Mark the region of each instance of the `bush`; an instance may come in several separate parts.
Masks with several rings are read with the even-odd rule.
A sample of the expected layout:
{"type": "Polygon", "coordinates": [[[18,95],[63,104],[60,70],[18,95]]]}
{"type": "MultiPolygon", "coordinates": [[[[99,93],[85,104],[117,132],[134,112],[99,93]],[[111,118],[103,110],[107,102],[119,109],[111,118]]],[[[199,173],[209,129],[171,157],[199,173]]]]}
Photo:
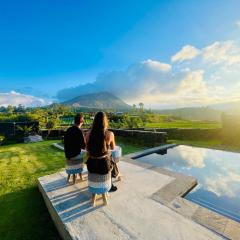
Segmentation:
{"type": "Polygon", "coordinates": [[[129,117],[126,119],[127,127],[130,128],[138,128],[144,125],[142,120],[140,119],[142,118],[136,117],[129,117]]]}
{"type": "Polygon", "coordinates": [[[0,136],[0,145],[2,145],[3,144],[5,140],[5,136],[1,135],[0,136]]]}
{"type": "Polygon", "coordinates": [[[18,130],[20,130],[24,137],[29,136],[32,132],[33,134],[33,126],[29,126],[26,125],[22,126],[17,126],[18,130]]]}
{"type": "Polygon", "coordinates": [[[50,130],[54,128],[56,124],[56,122],[51,120],[49,120],[46,124],[46,128],[50,130]]]}

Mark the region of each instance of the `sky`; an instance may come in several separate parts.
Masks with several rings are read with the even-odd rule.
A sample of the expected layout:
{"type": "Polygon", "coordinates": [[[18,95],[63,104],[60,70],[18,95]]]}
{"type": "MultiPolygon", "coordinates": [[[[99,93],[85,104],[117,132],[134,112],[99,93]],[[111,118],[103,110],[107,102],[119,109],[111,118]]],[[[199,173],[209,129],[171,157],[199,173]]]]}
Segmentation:
{"type": "Polygon", "coordinates": [[[209,105],[217,103],[236,101],[240,99],[240,0],[157,0],[87,1],[75,0],[65,1],[61,0],[55,1],[8,0],[10,1],[0,1],[0,105],[5,106],[22,104],[26,106],[35,106],[48,104],[54,101],[61,102],[83,94],[104,91],[109,91],[130,104],[143,102],[146,107],[157,108],[167,108],[209,105]]]}

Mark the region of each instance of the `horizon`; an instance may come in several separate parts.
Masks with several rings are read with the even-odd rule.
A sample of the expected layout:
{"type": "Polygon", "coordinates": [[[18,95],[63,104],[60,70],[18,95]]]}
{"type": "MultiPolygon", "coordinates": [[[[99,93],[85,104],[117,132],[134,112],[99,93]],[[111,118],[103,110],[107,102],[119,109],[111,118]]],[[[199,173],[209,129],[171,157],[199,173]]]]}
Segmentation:
{"type": "Polygon", "coordinates": [[[227,2],[209,1],[194,2],[189,0],[177,1],[137,1],[114,3],[107,1],[102,2],[94,1],[90,3],[74,1],[67,4],[61,0],[56,3],[45,1],[35,3],[28,0],[23,2],[13,1],[0,3],[0,20],[3,24],[1,28],[0,54],[0,106],[17,105],[21,104],[27,106],[42,106],[55,102],[62,102],[84,94],[108,91],[130,105],[142,102],[147,108],[158,109],[165,109],[206,106],[223,103],[240,101],[240,2],[236,0],[231,0],[227,2]]]}

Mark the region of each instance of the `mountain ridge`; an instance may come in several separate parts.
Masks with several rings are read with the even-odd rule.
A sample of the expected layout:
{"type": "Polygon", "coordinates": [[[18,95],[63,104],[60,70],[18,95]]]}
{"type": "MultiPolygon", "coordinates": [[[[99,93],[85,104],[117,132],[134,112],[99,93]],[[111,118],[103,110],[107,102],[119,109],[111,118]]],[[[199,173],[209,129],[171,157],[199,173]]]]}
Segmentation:
{"type": "Polygon", "coordinates": [[[94,93],[81,95],[72,99],[62,102],[62,104],[67,105],[69,105],[79,107],[97,108],[102,109],[110,109],[123,110],[127,110],[131,108],[131,106],[126,103],[122,100],[114,95],[108,92],[102,91],[104,92],[100,92],[94,93]]]}

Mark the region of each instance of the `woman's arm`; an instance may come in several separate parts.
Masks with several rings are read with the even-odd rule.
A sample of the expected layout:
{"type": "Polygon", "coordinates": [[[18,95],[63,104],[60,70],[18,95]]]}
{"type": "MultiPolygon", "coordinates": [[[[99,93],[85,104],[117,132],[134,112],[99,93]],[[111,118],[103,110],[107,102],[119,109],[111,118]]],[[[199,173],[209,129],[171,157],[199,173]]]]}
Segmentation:
{"type": "Polygon", "coordinates": [[[116,144],[115,141],[115,137],[113,132],[109,132],[110,144],[109,143],[110,147],[111,150],[115,149],[116,144]]]}
{"type": "Polygon", "coordinates": [[[85,133],[85,140],[86,146],[89,140],[90,131],[89,131],[85,133]]]}

